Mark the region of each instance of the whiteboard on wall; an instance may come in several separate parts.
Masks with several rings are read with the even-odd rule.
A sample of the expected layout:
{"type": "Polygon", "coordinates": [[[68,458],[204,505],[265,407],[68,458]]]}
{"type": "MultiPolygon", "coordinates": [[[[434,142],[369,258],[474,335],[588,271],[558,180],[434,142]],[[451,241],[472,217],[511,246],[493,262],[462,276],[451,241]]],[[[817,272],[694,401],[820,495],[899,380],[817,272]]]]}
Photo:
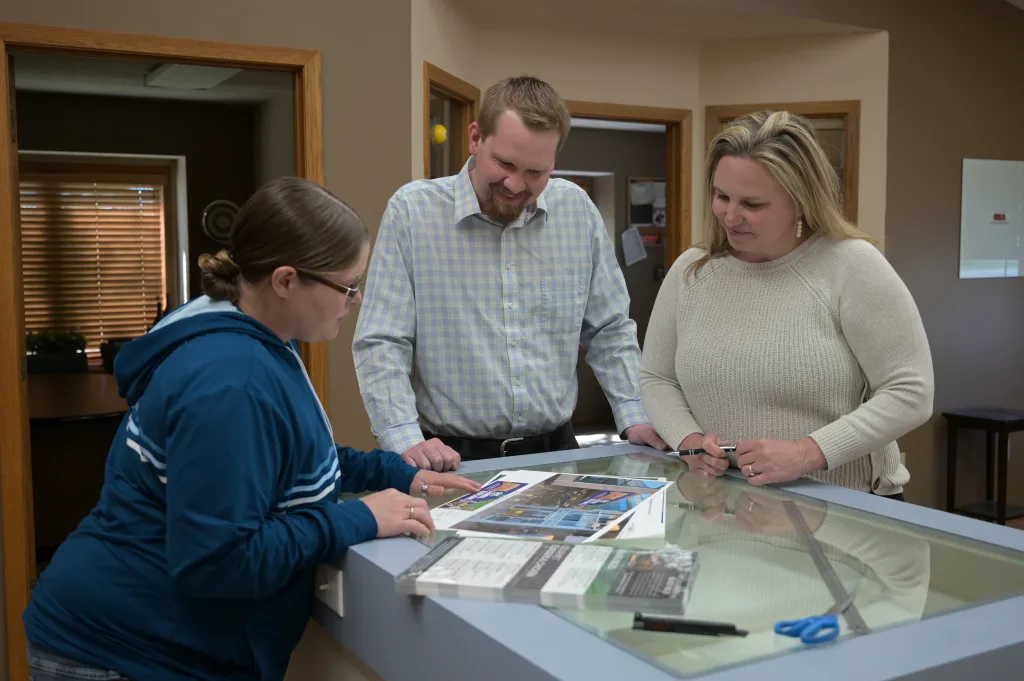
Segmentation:
{"type": "Polygon", "coordinates": [[[964,159],[962,174],[960,261],[960,278],[995,278],[1024,276],[1024,161],[964,159]]]}

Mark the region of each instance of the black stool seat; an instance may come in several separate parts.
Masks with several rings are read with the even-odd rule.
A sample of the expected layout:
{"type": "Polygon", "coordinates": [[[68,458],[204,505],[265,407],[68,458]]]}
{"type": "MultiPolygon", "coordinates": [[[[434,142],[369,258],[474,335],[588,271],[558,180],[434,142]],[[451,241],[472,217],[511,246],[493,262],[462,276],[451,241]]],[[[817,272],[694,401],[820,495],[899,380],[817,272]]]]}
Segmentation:
{"type": "Polygon", "coordinates": [[[971,408],[942,413],[948,424],[947,435],[947,511],[995,521],[1005,526],[1007,519],[1024,517],[1024,506],[1007,506],[1007,473],[1009,454],[1009,434],[1024,431],[1024,411],[999,408],[971,408]],[[956,508],[955,501],[956,471],[959,429],[983,430],[986,434],[986,500],[956,508]]]}

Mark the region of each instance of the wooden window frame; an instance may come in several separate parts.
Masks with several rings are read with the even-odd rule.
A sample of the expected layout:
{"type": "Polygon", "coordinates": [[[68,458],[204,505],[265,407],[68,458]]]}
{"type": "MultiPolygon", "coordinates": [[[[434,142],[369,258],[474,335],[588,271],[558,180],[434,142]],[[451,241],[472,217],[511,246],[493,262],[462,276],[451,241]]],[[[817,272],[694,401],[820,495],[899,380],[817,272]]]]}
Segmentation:
{"type": "Polygon", "coordinates": [[[431,154],[430,135],[431,114],[430,109],[430,96],[432,88],[438,90],[453,99],[460,108],[460,117],[463,122],[461,134],[455,136],[449,135],[449,143],[454,145],[451,151],[452,156],[461,159],[460,165],[465,163],[469,157],[469,124],[477,119],[479,102],[481,97],[479,88],[428,62],[423,61],[423,95],[424,99],[423,126],[424,141],[423,146],[424,178],[430,178],[430,158],[431,154]]]}
{"type": "Polygon", "coordinates": [[[705,107],[705,134],[706,138],[705,151],[709,150],[711,141],[721,129],[723,123],[742,115],[762,110],[784,110],[811,118],[844,118],[844,148],[845,153],[844,176],[841,180],[844,194],[846,215],[851,222],[857,223],[859,211],[859,167],[860,145],[860,118],[861,104],[860,100],[843,100],[841,101],[821,101],[760,104],[745,104],[705,107]]]}
{"type": "MultiPolygon", "coordinates": [[[[13,64],[8,53],[12,48],[86,56],[176,62],[249,69],[281,70],[292,74],[293,82],[296,175],[323,184],[321,57],[319,51],[23,24],[0,23],[0,164],[0,386],[0,453],[0,505],[2,509],[8,674],[11,679],[28,678],[27,650],[22,614],[28,603],[36,572],[24,322],[22,303],[18,186],[18,161],[13,64]]],[[[327,407],[327,343],[300,343],[300,351],[316,393],[327,407]]]]}

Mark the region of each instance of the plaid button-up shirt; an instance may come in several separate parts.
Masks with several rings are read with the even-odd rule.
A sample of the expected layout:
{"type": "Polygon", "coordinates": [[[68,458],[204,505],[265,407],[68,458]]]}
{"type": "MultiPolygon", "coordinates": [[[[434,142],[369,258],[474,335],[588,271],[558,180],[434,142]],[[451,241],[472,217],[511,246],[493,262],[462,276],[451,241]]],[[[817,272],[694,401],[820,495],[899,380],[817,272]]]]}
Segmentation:
{"type": "Polygon", "coordinates": [[[402,452],[423,440],[423,430],[437,434],[482,438],[524,437],[550,432],[570,420],[579,394],[576,374],[579,343],[587,347],[586,357],[611,404],[618,432],[647,421],[638,390],[639,349],[626,286],[601,215],[581,187],[553,177],[535,203],[507,228],[483,215],[469,176],[470,160],[457,176],[411,182],[399,190],[387,204],[370,264],[353,347],[357,377],[373,431],[382,449],[402,452]]]}

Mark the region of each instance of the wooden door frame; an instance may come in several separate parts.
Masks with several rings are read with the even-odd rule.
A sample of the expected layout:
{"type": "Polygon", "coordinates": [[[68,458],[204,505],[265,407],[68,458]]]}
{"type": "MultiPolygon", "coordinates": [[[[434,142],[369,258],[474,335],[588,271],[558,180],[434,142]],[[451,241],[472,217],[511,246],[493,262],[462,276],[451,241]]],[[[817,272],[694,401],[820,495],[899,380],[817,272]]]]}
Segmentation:
{"type": "Polygon", "coordinates": [[[845,207],[847,218],[856,225],[859,212],[859,166],[860,144],[860,100],[843,100],[841,101],[822,101],[761,104],[746,104],[705,107],[705,152],[710,148],[710,144],[724,122],[742,115],[762,110],[787,111],[811,118],[843,118],[845,122],[844,127],[844,144],[846,156],[842,181],[845,200],[845,207]]]}
{"type": "Polygon", "coordinates": [[[615,104],[570,100],[566,102],[572,117],[628,122],[662,124],[666,126],[666,223],[665,272],[691,244],[692,228],[692,110],[615,104]]]}
{"type": "MultiPolygon", "coordinates": [[[[8,57],[8,49],[58,52],[92,57],[135,58],[228,67],[287,71],[293,74],[296,175],[323,184],[321,57],[319,51],[20,24],[0,23],[0,95],[4,100],[0,110],[0,236],[0,387],[0,468],[9,678],[13,681],[28,678],[26,640],[21,616],[28,603],[36,569],[24,329],[17,187],[18,162],[14,91],[8,57]]],[[[327,407],[327,351],[325,343],[301,344],[301,352],[312,382],[327,407]]]]}
{"type": "Polygon", "coordinates": [[[481,95],[479,88],[424,60],[423,65],[423,81],[424,119],[422,128],[424,136],[423,150],[424,178],[430,177],[430,102],[431,89],[438,89],[456,101],[461,107],[462,134],[458,138],[459,145],[456,151],[462,158],[460,163],[465,163],[469,155],[469,124],[476,120],[481,95]]]}

